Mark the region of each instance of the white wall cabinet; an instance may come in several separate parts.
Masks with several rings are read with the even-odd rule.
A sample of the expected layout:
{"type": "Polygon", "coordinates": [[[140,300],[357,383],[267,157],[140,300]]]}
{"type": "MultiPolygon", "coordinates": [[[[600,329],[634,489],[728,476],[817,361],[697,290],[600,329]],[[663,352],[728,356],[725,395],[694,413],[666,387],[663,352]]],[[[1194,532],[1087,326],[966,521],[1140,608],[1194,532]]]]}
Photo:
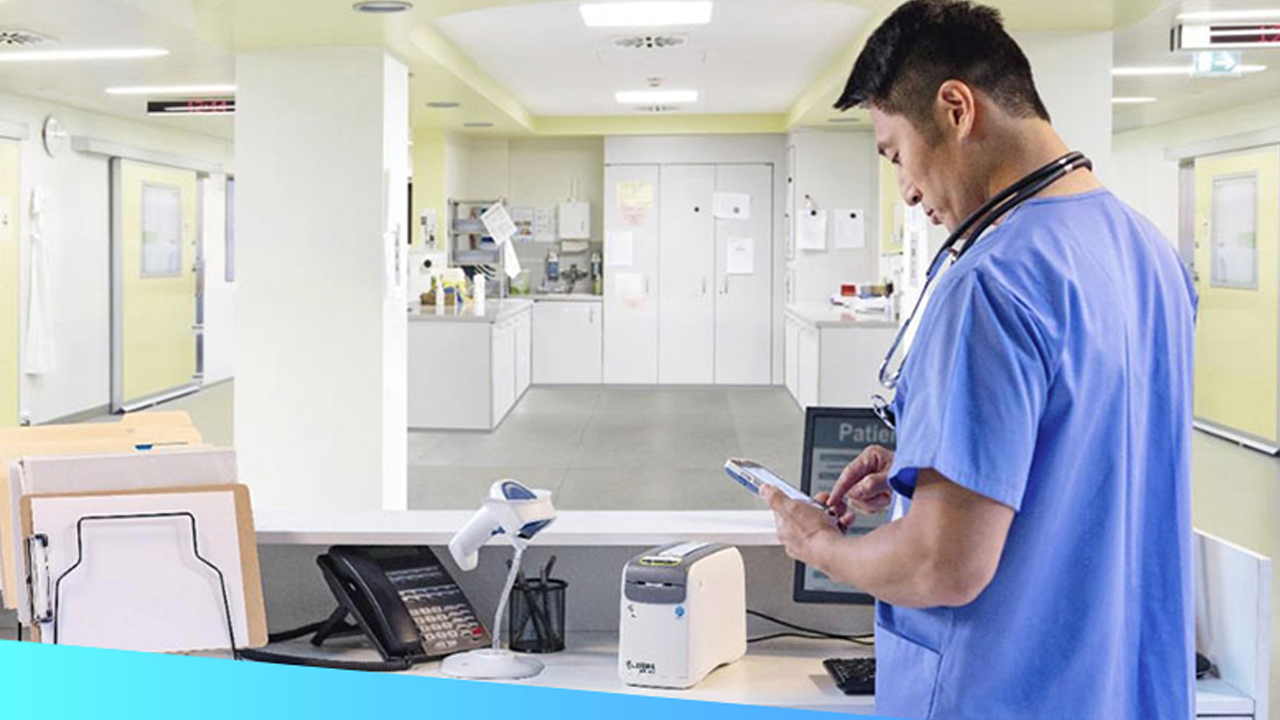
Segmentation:
{"type": "Polygon", "coordinates": [[[532,316],[533,340],[533,382],[537,384],[599,384],[602,380],[602,303],[590,301],[536,301],[532,316]]]}
{"type": "Polygon", "coordinates": [[[658,380],[658,297],[658,239],[659,229],[657,201],[659,196],[659,168],[655,165],[612,165],[605,168],[605,241],[604,304],[603,381],[612,384],[655,384],[658,380]],[[619,247],[627,244],[630,250],[624,263],[619,260],[619,247]]]}
{"type": "Polygon", "coordinates": [[[658,304],[659,321],[658,380],[659,384],[696,384],[709,385],[715,383],[716,272],[715,221],[711,206],[716,188],[716,167],[711,165],[666,165],[661,168],[659,255],[660,289],[658,304]]]}
{"type": "Polygon", "coordinates": [[[773,165],[761,164],[698,164],[620,165],[606,167],[606,241],[604,377],[605,383],[766,385],[773,383],[773,165]],[[720,192],[750,196],[750,210],[739,217],[716,217],[715,200],[720,192]]]}

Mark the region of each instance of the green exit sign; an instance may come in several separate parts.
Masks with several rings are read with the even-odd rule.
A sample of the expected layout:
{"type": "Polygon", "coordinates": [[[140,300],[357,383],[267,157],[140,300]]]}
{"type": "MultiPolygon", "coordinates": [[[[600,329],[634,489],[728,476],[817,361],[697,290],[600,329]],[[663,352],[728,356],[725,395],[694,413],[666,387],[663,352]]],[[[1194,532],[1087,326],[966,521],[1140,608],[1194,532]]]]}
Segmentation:
{"type": "Polygon", "coordinates": [[[1201,51],[1195,53],[1192,75],[1197,76],[1211,77],[1216,76],[1238,76],[1241,72],[1241,51],[1201,51]]]}

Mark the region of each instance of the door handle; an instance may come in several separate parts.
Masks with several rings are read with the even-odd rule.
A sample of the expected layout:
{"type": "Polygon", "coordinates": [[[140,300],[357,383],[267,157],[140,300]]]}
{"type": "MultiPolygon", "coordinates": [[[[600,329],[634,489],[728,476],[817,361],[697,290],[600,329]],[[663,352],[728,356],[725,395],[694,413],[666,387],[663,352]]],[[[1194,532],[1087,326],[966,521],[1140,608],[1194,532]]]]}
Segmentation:
{"type": "Polygon", "coordinates": [[[701,293],[704,297],[707,293],[707,279],[704,275],[701,282],[701,293]]]}
{"type": "Polygon", "coordinates": [[[729,278],[726,273],[723,280],[723,294],[729,294],[729,278]]]}
{"type": "Polygon", "coordinates": [[[646,295],[650,294],[650,278],[647,276],[645,276],[644,281],[644,292],[646,295]]]}

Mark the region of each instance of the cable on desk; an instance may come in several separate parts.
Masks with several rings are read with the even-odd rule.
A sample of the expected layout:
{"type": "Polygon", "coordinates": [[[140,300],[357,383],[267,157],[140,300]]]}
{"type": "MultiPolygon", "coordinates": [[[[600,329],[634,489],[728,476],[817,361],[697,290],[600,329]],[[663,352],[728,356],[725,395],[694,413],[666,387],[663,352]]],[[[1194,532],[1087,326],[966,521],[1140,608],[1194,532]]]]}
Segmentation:
{"type": "Polygon", "coordinates": [[[851,636],[831,633],[795,624],[751,609],[746,609],[747,614],[799,632],[795,633],[781,633],[752,639],[748,642],[757,642],[778,637],[790,636],[808,639],[831,639],[845,641],[864,646],[874,646],[874,634],[855,635],[851,636]],[[802,635],[798,633],[810,633],[810,635],[802,635]]]}

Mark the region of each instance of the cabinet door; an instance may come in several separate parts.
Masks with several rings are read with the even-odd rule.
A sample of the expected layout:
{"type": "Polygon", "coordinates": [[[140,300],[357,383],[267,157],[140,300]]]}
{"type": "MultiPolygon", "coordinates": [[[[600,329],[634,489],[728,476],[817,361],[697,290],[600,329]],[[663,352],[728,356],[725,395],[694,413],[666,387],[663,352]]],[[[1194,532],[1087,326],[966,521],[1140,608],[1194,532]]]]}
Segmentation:
{"type": "Polygon", "coordinates": [[[495,325],[493,330],[492,357],[492,425],[496,427],[514,404],[516,393],[516,357],[514,324],[509,320],[495,325]]]}
{"type": "Polygon", "coordinates": [[[715,383],[720,384],[747,385],[766,385],[772,383],[772,290],[773,171],[771,165],[724,165],[716,167],[716,192],[742,194],[750,197],[750,216],[742,218],[715,218],[715,245],[717,290],[715,306],[715,383]],[[731,263],[731,254],[737,250],[736,260],[731,263]]]}
{"type": "Polygon", "coordinates": [[[800,326],[796,321],[788,317],[786,322],[784,350],[785,366],[785,384],[791,396],[799,403],[799,344],[800,326]]]}
{"type": "Polygon", "coordinates": [[[819,405],[820,383],[820,347],[818,330],[802,326],[799,332],[798,353],[798,380],[800,405],[805,408],[819,405]]]}
{"type": "Polygon", "coordinates": [[[659,382],[663,384],[712,384],[715,380],[715,298],[713,291],[715,264],[714,232],[715,222],[711,205],[716,186],[716,167],[711,165],[664,165],[661,171],[661,201],[659,271],[661,282],[659,297],[659,382]]]}
{"type": "Polygon", "coordinates": [[[536,384],[597,384],[601,382],[601,312],[598,302],[538,302],[534,308],[533,379],[536,384]]]}
{"type": "Polygon", "coordinates": [[[515,331],[515,354],[516,358],[515,373],[515,398],[519,399],[531,384],[532,364],[531,349],[532,317],[531,313],[524,313],[516,320],[515,331]]]}
{"type": "Polygon", "coordinates": [[[617,165],[605,167],[605,244],[606,264],[604,282],[604,380],[609,383],[630,384],[656,384],[658,377],[658,279],[659,173],[657,165],[617,165]],[[616,252],[623,244],[629,244],[630,253],[616,252]]]}

